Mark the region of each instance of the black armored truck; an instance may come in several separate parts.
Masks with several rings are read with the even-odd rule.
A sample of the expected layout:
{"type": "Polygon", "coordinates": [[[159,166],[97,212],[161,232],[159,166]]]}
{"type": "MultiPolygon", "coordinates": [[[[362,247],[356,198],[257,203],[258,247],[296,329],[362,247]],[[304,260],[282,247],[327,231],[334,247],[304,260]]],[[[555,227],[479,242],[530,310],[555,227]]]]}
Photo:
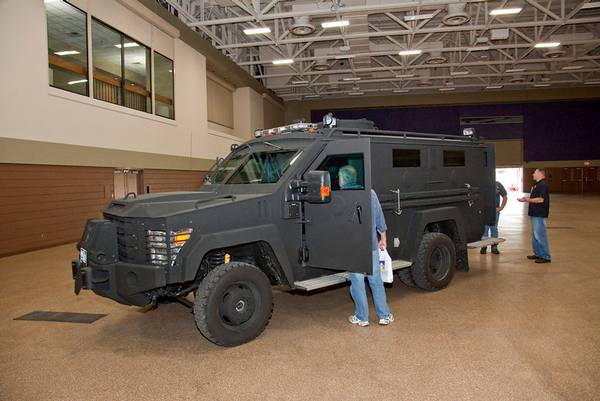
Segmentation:
{"type": "Polygon", "coordinates": [[[370,191],[374,190],[380,199],[388,227],[388,249],[399,278],[406,285],[430,291],[442,289],[450,283],[456,270],[468,271],[467,245],[481,239],[484,223],[493,222],[495,215],[495,148],[471,136],[440,135],[378,130],[370,120],[338,120],[328,114],[321,123],[300,123],[257,131],[254,139],[233,148],[231,153],[215,165],[199,191],[149,194],[112,201],[103,211],[103,218],[88,220],[78,246],[80,258],[71,263],[76,294],[83,288],[126,305],[142,306],[177,300],[192,307],[198,329],[208,340],[223,346],[239,345],[255,338],[264,330],[272,314],[272,286],[300,291],[311,291],[347,281],[349,272],[370,273],[372,266],[371,242],[372,230],[370,191]],[[340,189],[338,171],[345,166],[353,166],[357,173],[357,183],[350,189],[340,189]],[[193,293],[193,302],[185,297],[193,293]]]}

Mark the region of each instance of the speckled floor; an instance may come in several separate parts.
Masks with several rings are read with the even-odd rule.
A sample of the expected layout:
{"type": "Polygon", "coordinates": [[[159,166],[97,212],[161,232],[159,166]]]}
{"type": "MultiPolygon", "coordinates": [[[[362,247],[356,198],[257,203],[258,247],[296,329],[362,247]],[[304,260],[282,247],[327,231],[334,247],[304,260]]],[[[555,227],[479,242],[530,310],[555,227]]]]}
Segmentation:
{"type": "Polygon", "coordinates": [[[73,244],[0,259],[0,400],[439,400],[600,400],[600,252],[600,199],[554,195],[549,226],[553,264],[538,265],[524,258],[530,253],[528,225],[522,205],[512,200],[501,219],[501,235],[508,239],[499,256],[470,253],[471,272],[457,274],[448,289],[433,294],[407,288],[397,281],[388,291],[389,302],[397,320],[390,326],[353,327],[345,320],[353,309],[347,286],[310,296],[276,292],[274,318],[259,339],[238,348],[221,348],[205,340],[196,329],[190,311],[178,304],[168,304],[149,311],[121,305],[86,292],[77,297],[73,293],[69,260],[75,256],[73,244]],[[108,316],[92,324],[16,321],[12,319],[34,310],[104,313],[108,316]]]}

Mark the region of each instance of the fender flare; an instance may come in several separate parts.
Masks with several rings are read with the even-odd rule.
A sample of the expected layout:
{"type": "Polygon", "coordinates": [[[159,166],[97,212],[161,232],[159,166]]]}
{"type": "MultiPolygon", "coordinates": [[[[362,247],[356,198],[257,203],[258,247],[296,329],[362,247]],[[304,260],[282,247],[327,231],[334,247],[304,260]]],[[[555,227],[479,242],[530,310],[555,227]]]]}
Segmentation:
{"type": "Polygon", "coordinates": [[[414,260],[425,229],[428,224],[443,221],[453,220],[457,227],[460,240],[464,242],[466,239],[466,234],[464,228],[464,224],[463,217],[458,207],[452,206],[444,207],[417,211],[414,216],[411,223],[415,229],[414,233],[417,234],[408,238],[410,253],[410,260],[414,260]]]}
{"type": "Polygon", "coordinates": [[[185,257],[183,264],[183,281],[190,281],[194,280],[205,255],[212,250],[260,242],[264,242],[270,246],[276,259],[276,263],[280,266],[284,275],[284,279],[292,286],[294,281],[292,268],[288,260],[285,248],[278,231],[275,225],[271,224],[250,227],[213,233],[201,236],[192,247],[185,257]]]}

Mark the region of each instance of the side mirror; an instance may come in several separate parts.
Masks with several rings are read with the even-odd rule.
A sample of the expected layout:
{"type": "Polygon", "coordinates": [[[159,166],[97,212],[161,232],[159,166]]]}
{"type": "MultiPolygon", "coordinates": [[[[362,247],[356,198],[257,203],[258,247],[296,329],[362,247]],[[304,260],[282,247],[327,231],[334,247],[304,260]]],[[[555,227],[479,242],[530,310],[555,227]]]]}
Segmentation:
{"type": "Polygon", "coordinates": [[[331,181],[329,172],[325,171],[317,171],[313,170],[306,173],[303,180],[295,180],[290,183],[290,187],[292,190],[294,200],[304,201],[311,203],[329,203],[331,200],[331,181]]]}

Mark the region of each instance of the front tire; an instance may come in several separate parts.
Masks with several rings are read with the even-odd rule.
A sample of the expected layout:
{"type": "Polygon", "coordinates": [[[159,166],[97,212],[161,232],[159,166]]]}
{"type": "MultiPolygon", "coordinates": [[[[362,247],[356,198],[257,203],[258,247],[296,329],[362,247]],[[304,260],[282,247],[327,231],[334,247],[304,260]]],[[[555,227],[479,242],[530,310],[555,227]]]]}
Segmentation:
{"type": "Polygon", "coordinates": [[[217,266],[208,273],[201,283],[197,291],[194,303],[194,315],[197,327],[204,337],[215,344],[223,346],[236,346],[253,340],[263,332],[271,317],[273,308],[271,285],[266,275],[258,268],[250,264],[239,262],[233,262],[217,266]]]}
{"type": "Polygon", "coordinates": [[[438,290],[447,286],[452,279],[455,271],[456,263],[456,251],[454,243],[447,235],[437,232],[432,232],[423,234],[415,262],[411,268],[411,274],[415,283],[419,288],[430,291],[438,290]]]}

